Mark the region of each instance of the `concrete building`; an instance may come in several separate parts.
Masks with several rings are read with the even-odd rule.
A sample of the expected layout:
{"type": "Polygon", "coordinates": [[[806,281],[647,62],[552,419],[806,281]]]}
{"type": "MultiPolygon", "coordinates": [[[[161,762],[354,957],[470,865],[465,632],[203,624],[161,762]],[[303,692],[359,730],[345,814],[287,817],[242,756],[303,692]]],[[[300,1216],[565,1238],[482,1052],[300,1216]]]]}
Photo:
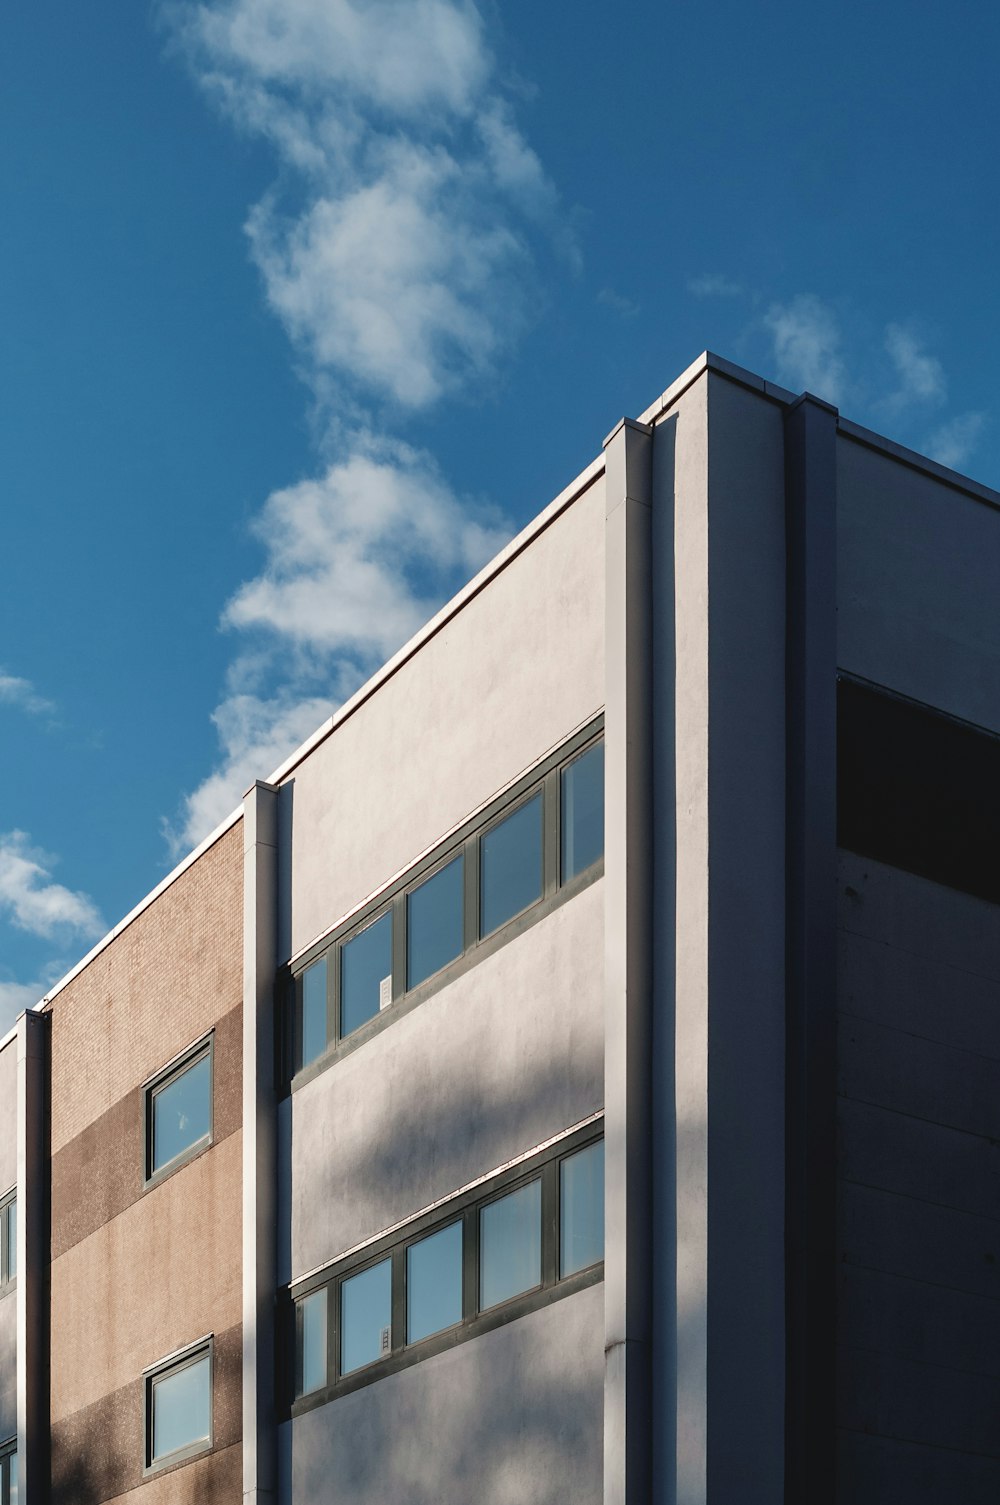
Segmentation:
{"type": "Polygon", "coordinates": [[[986,1505],[1000,1493],[1000,876],[1000,495],[708,354],[635,421],[623,419],[582,474],[64,979],[0,1046],[0,1505],[161,1505],[464,1504],[685,1505],[986,1505]]]}

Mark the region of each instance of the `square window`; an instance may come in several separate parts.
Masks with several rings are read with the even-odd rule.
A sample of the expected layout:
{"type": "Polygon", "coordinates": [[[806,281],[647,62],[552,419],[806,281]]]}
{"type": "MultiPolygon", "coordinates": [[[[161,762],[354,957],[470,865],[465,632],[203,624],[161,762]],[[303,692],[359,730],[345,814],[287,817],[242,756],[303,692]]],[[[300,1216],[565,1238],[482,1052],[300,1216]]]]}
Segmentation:
{"type": "Polygon", "coordinates": [[[604,1257],[604,1141],[602,1140],[564,1159],[560,1166],[560,1277],[565,1277],[599,1262],[604,1257]]]}
{"type": "Polygon", "coordinates": [[[346,1036],[380,1012],[383,984],[387,983],[390,998],[392,983],[392,914],[388,910],[342,945],[340,954],[341,972],[340,1037],[346,1036]]]}
{"type": "Polygon", "coordinates": [[[146,1148],[146,1181],[179,1167],[200,1150],[212,1142],[213,1120],[212,1088],[213,1066],[213,1043],[211,1038],[193,1049],[181,1061],[164,1072],[145,1089],[146,1148]]]}
{"type": "Polygon", "coordinates": [[[391,1259],[386,1259],[356,1275],[343,1280],[341,1287],[341,1374],[345,1375],[371,1363],[391,1352],[391,1259]]]}
{"type": "Polygon", "coordinates": [[[564,767],[561,774],[561,880],[566,882],[596,862],[604,853],[604,743],[602,739],[564,767]]]}
{"type": "Polygon", "coordinates": [[[407,930],[407,987],[414,987],[461,954],[464,948],[464,856],[460,854],[406,895],[407,930]]]}
{"type": "Polygon", "coordinates": [[[456,1222],[410,1245],[407,1250],[406,1270],[407,1342],[412,1343],[459,1323],[463,1314],[463,1228],[461,1220],[456,1222]]]}
{"type": "Polygon", "coordinates": [[[149,1471],[170,1465],[209,1450],[212,1445],[212,1343],[209,1338],[146,1374],[145,1381],[146,1430],[146,1467],[149,1471]]]}
{"type": "Polygon", "coordinates": [[[535,1180],[480,1210],[480,1309],[487,1309],[541,1284],[541,1180],[535,1180]]]}
{"type": "Polygon", "coordinates": [[[299,981],[300,995],[300,1065],[304,1067],[320,1056],[328,1045],[327,972],[327,960],[323,957],[303,973],[299,981]]]}
{"type": "Polygon", "coordinates": [[[539,899],[542,893],[542,797],[539,792],[482,835],[481,843],[481,935],[487,936],[539,899]]]}

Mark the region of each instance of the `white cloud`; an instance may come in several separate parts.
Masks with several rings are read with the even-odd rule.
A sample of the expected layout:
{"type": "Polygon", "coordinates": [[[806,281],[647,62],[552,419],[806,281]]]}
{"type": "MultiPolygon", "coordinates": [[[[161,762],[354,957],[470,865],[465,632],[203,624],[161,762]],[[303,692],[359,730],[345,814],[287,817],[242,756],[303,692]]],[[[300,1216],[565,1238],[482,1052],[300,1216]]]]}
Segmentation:
{"type": "Polygon", "coordinates": [[[947,385],[943,367],[939,360],[923,351],[916,336],[902,324],[890,323],[885,330],[885,348],[894,369],[899,388],[886,398],[887,405],[897,411],[914,403],[941,403],[947,398],[947,385]]]}
{"type": "Polygon", "coordinates": [[[953,469],[959,469],[966,464],[975,447],[986,424],[986,416],[983,412],[975,411],[960,415],[942,425],[929,436],[926,442],[926,453],[941,464],[953,469]]]}
{"type": "Polygon", "coordinates": [[[764,323],[772,338],[774,352],[782,378],[794,388],[805,390],[836,405],[840,403],[847,389],[845,370],[840,354],[841,336],[838,322],[832,310],[817,297],[803,293],[784,304],[774,303],[765,316],[764,323]]]}
{"type": "Polygon", "coordinates": [[[609,287],[604,287],[597,294],[597,302],[610,308],[621,317],[627,319],[634,318],[640,311],[640,305],[609,287]]]}
{"type": "Polygon", "coordinates": [[[0,912],[17,928],[45,939],[63,933],[77,934],[89,938],[98,938],[106,928],[100,914],[90,897],[52,881],[51,870],[57,859],[31,846],[26,833],[16,830],[0,836],[0,912]]]}
{"type": "Polygon", "coordinates": [[[716,273],[705,273],[688,281],[688,290],[697,297],[718,297],[729,298],[742,296],[744,290],[741,284],[724,274],[716,273]]]}
{"type": "Polygon", "coordinates": [[[28,679],[10,674],[0,667],[0,703],[10,704],[31,714],[40,715],[52,712],[55,708],[51,701],[38,694],[33,685],[28,679]]]}

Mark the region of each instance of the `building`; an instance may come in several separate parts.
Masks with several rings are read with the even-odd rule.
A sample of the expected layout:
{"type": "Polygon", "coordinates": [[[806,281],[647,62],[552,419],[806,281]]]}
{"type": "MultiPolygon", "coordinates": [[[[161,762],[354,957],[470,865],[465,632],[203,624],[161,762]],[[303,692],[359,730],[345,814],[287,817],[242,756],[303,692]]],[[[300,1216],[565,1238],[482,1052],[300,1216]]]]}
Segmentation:
{"type": "Polygon", "coordinates": [[[619,423],[598,457],[482,572],[0,1041],[0,1505],[185,1505],[429,1504],[738,1505],[984,1505],[1000,1492],[1000,819],[1000,496],[716,357],[704,355],[637,420],[619,423]]]}

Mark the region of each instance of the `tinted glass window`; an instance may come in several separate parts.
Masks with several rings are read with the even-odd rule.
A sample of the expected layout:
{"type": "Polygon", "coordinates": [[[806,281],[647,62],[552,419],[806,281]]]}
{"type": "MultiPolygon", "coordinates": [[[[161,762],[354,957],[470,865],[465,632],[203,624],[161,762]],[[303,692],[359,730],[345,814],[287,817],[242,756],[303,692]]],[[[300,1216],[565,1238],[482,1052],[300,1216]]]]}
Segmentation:
{"type": "Polygon", "coordinates": [[[603,1259],[604,1239],[604,1145],[602,1141],[564,1159],[560,1167],[560,1276],[565,1277],[603,1259]]]}
{"type": "Polygon", "coordinates": [[[407,1342],[414,1342],[462,1321],[462,1222],[457,1222],[408,1247],[407,1253],[406,1289],[407,1293],[407,1342]]]}
{"type": "Polygon", "coordinates": [[[10,1505],[18,1505],[18,1458],[16,1453],[11,1455],[9,1462],[10,1470],[10,1492],[9,1497],[10,1505]]]}
{"type": "Polygon", "coordinates": [[[541,1280],[541,1182],[536,1180],[482,1209],[480,1215],[480,1307],[485,1309],[538,1285],[541,1280]]]}
{"type": "Polygon", "coordinates": [[[301,1394],[309,1394],[324,1387],[327,1382],[327,1350],[328,1294],[325,1288],[305,1298],[300,1304],[302,1356],[301,1394]]]}
{"type": "Polygon", "coordinates": [[[211,1070],[210,1059],[207,1053],[153,1094],[152,1170],[156,1170],[166,1165],[181,1153],[209,1135],[211,1123],[211,1070]]]}
{"type": "Polygon", "coordinates": [[[542,799],[539,793],[486,833],[481,839],[481,933],[487,935],[539,898],[542,891],[542,799]]]}
{"type": "Polygon", "coordinates": [[[602,740],[562,770],[562,807],[561,868],[562,880],[567,881],[599,859],[604,852],[604,744],[602,740]]]}
{"type": "Polygon", "coordinates": [[[462,952],[464,943],[463,918],[464,858],[460,855],[407,895],[407,987],[413,987],[437,971],[462,952]]]}
{"type": "Polygon", "coordinates": [[[154,1461],[189,1445],[209,1438],[211,1413],[210,1398],[210,1362],[208,1354],[176,1372],[152,1381],[152,1456],[154,1461]]]}
{"type": "Polygon", "coordinates": [[[374,1361],[391,1349],[391,1260],[387,1259],[357,1275],[343,1281],[341,1288],[341,1373],[346,1374],[374,1361]]]}
{"type": "Polygon", "coordinates": [[[301,1063],[304,1067],[320,1056],[328,1044],[327,1013],[327,963],[325,957],[304,971],[301,980],[301,1063]]]}
{"type": "Polygon", "coordinates": [[[344,1037],[379,1012],[381,983],[387,981],[391,997],[392,947],[392,915],[388,911],[343,945],[341,952],[341,1014],[340,1033],[344,1037]]]}

